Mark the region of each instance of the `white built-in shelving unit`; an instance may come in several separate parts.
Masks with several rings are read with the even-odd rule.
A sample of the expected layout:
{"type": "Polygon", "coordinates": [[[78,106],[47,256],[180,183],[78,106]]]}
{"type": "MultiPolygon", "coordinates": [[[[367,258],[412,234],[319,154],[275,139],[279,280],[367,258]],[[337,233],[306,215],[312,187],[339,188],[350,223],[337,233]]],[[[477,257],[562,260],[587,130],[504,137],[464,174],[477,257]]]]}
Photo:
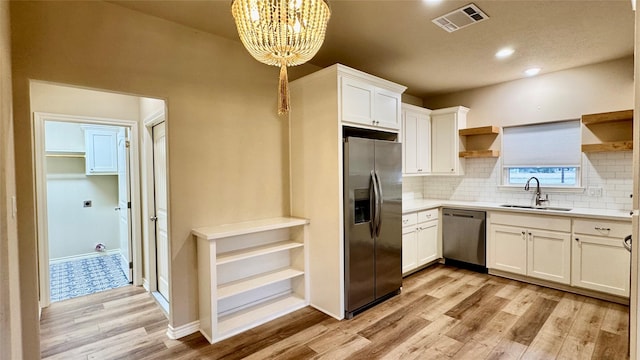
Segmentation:
{"type": "Polygon", "coordinates": [[[199,287],[199,304],[200,332],[212,343],[219,341],[306,306],[309,304],[307,226],[309,220],[296,218],[274,218],[233,224],[193,229],[192,233],[197,239],[199,287]]]}

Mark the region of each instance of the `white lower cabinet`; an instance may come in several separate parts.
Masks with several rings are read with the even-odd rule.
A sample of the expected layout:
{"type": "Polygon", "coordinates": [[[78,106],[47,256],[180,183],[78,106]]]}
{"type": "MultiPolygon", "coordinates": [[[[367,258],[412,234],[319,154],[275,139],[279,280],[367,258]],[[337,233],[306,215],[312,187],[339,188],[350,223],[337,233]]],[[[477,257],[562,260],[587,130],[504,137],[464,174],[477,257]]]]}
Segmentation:
{"type": "Polygon", "coordinates": [[[573,228],[574,232],[572,268],[572,285],[578,287],[612,294],[625,297],[629,297],[630,277],[630,253],[624,248],[622,241],[626,235],[631,234],[631,224],[627,222],[601,221],[594,219],[574,220],[573,228]]]}
{"type": "Polygon", "coordinates": [[[402,243],[403,247],[402,254],[402,270],[403,274],[407,274],[420,267],[440,258],[441,258],[441,247],[439,246],[438,225],[438,209],[424,210],[403,215],[403,228],[402,243]]]}
{"type": "Polygon", "coordinates": [[[564,284],[570,284],[571,260],[571,219],[548,216],[541,216],[492,212],[490,216],[488,251],[488,267],[490,268],[564,284]]]}

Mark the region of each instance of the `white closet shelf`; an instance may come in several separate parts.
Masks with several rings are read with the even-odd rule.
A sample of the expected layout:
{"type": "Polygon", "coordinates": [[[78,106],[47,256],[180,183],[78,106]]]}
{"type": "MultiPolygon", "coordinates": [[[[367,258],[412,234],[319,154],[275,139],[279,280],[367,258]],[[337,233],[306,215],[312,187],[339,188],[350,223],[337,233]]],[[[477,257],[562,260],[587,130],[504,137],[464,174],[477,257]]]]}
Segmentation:
{"type": "Polygon", "coordinates": [[[305,219],[278,217],[279,218],[274,218],[251,221],[210,227],[203,227],[192,230],[192,234],[200,238],[208,240],[212,240],[266,231],[287,228],[309,224],[309,220],[305,219]]]}
{"type": "Polygon", "coordinates": [[[283,241],[281,242],[276,242],[261,246],[253,247],[240,250],[217,254],[216,265],[220,265],[251,258],[267,254],[303,247],[305,244],[293,241],[283,241]]]}
{"type": "Polygon", "coordinates": [[[217,288],[217,299],[220,300],[248,291],[285,280],[291,279],[300,276],[305,275],[303,271],[298,270],[291,268],[287,268],[274,271],[269,273],[265,273],[239,280],[219,285],[217,288]]]}
{"type": "Polygon", "coordinates": [[[295,310],[305,307],[306,304],[304,299],[294,294],[288,294],[258,304],[234,313],[228,315],[222,316],[218,319],[218,333],[219,340],[232,336],[247,329],[274,319],[295,310]]]}

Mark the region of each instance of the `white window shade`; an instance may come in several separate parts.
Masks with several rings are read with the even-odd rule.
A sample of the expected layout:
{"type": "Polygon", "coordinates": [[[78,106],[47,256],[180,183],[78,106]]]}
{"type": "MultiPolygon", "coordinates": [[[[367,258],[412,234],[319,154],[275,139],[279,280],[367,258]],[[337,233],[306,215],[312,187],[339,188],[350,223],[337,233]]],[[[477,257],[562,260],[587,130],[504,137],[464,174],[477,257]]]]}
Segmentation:
{"type": "Polygon", "coordinates": [[[503,167],[579,167],[581,158],[581,129],[579,120],[565,121],[522,126],[508,127],[503,128],[503,167]]]}

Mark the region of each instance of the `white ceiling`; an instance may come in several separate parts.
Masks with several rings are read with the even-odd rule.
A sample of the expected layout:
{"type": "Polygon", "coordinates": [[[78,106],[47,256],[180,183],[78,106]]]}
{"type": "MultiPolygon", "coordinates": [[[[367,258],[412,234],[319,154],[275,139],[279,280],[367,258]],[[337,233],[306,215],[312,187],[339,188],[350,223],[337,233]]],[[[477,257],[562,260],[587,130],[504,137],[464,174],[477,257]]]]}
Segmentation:
{"type": "MultiPolygon", "coordinates": [[[[503,82],[524,77],[523,72],[527,67],[537,66],[542,68],[542,74],[588,64],[596,63],[633,55],[634,43],[634,14],[629,0],[479,0],[473,2],[491,18],[452,33],[447,33],[431,22],[432,19],[470,3],[466,1],[445,0],[435,5],[426,1],[398,0],[330,0],[332,14],[323,46],[311,63],[323,67],[336,63],[341,63],[407,86],[409,94],[424,97],[503,82]],[[497,60],[493,55],[504,46],[512,47],[517,51],[509,59],[497,60]]],[[[231,13],[229,0],[167,0],[163,1],[115,0],[110,2],[220,36],[239,41],[231,13]]]]}

